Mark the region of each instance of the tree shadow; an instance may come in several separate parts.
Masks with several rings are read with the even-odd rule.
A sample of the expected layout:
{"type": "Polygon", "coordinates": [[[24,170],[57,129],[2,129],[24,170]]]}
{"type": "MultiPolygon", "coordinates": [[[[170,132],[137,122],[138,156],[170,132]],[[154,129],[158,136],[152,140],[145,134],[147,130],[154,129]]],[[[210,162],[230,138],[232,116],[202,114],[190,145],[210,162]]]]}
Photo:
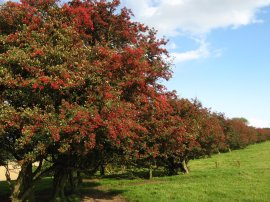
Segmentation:
{"type": "MultiPolygon", "coordinates": [[[[50,178],[45,178],[38,182],[37,184],[35,188],[34,187],[35,196],[35,200],[41,202],[45,202],[49,201],[51,196],[52,190],[52,179],[50,178]]],[[[0,202],[11,202],[11,197],[10,199],[11,192],[9,189],[8,183],[5,181],[0,181],[0,202]]]]}
{"type": "MultiPolygon", "coordinates": [[[[80,186],[80,187],[76,193],[72,193],[71,190],[66,190],[67,201],[73,201],[71,202],[77,201],[79,202],[83,198],[87,197],[97,199],[106,199],[108,200],[122,193],[122,191],[116,190],[102,190],[98,188],[102,185],[100,183],[91,179],[89,180],[91,181],[84,181],[80,186]]],[[[42,179],[42,181],[41,182],[37,184],[37,186],[35,190],[35,200],[39,202],[47,202],[51,200],[53,189],[53,181],[50,177],[46,179],[42,179]]]]}
{"type": "Polygon", "coordinates": [[[41,202],[47,202],[51,200],[53,190],[52,187],[53,183],[53,179],[50,177],[46,178],[44,178],[40,181],[37,184],[37,185],[34,190],[35,192],[35,200],[41,202]]]}
{"type": "Polygon", "coordinates": [[[115,197],[124,193],[124,190],[111,189],[107,190],[104,189],[100,187],[102,185],[98,182],[94,181],[86,181],[88,182],[83,182],[82,186],[80,190],[81,194],[81,196],[86,197],[97,199],[113,200],[114,198],[115,197]]]}
{"type": "MultiPolygon", "coordinates": [[[[68,201],[81,201],[82,198],[87,197],[97,199],[102,199],[111,200],[115,197],[123,193],[125,191],[121,190],[111,189],[107,190],[103,190],[103,188],[101,188],[101,183],[97,182],[99,181],[89,180],[91,181],[87,181],[83,182],[77,194],[72,194],[68,192],[67,191],[67,195],[68,201]]],[[[50,201],[52,196],[53,188],[52,189],[53,182],[52,178],[45,178],[38,182],[34,190],[35,194],[35,201],[42,202],[46,202],[50,201]]],[[[10,195],[11,194],[9,188],[8,183],[5,181],[0,181],[0,202],[11,202],[10,195]]]]}
{"type": "Polygon", "coordinates": [[[11,195],[10,190],[8,184],[6,181],[0,181],[0,202],[8,202],[12,201],[10,199],[10,193],[11,195]]]}

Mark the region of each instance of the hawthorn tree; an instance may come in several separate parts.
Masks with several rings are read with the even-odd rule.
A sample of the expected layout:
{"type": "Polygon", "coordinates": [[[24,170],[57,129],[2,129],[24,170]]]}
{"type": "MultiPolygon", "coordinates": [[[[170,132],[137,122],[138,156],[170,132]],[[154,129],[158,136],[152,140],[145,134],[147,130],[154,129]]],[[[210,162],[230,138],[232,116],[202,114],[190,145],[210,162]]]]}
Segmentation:
{"type": "Polygon", "coordinates": [[[152,178],[152,171],[156,166],[163,165],[162,160],[166,154],[164,152],[165,144],[169,141],[172,136],[184,135],[181,124],[183,122],[177,117],[172,115],[173,109],[170,105],[169,101],[169,97],[175,96],[173,92],[168,92],[164,93],[155,91],[155,94],[149,102],[149,97],[144,101],[146,101],[141,107],[140,122],[146,129],[143,133],[139,133],[137,138],[135,147],[133,148],[133,152],[135,156],[135,163],[140,166],[149,168],[149,178],[152,178]]]}
{"type": "Polygon", "coordinates": [[[257,131],[257,142],[261,142],[265,141],[270,140],[270,128],[258,128],[257,131]]]}
{"type": "Polygon", "coordinates": [[[125,8],[118,10],[119,1],[91,0],[75,0],[61,5],[57,0],[21,0],[21,2],[8,2],[0,6],[0,133],[1,159],[5,161],[11,159],[21,164],[21,171],[12,189],[12,201],[34,200],[33,191],[37,181],[47,174],[54,174],[53,199],[65,200],[66,189],[70,186],[74,191],[79,181],[79,171],[89,170],[93,173],[116,159],[148,167],[151,173],[153,165],[157,163],[166,167],[171,175],[179,171],[188,172],[187,164],[190,159],[209,155],[225,147],[227,143],[234,148],[238,148],[257,141],[257,132],[263,140],[267,138],[268,130],[256,130],[248,126],[240,120],[225,120],[202,106],[200,102],[177,98],[174,92],[166,92],[165,88],[159,83],[160,79],[170,79],[170,64],[165,58],[169,55],[164,47],[166,40],[156,38],[156,31],[136,22],[130,20],[132,13],[125,8]],[[33,170],[33,162],[39,162],[38,166],[33,170]]]}
{"type": "Polygon", "coordinates": [[[227,128],[228,126],[227,133],[227,137],[230,148],[234,149],[238,149],[245,148],[247,145],[252,144],[257,142],[257,132],[255,128],[247,125],[246,123],[247,123],[246,119],[243,120],[243,118],[235,118],[227,120],[227,128]]]}
{"type": "Polygon", "coordinates": [[[177,117],[178,122],[173,124],[177,135],[174,133],[170,134],[164,144],[165,154],[163,160],[167,168],[170,175],[174,175],[178,173],[179,170],[184,173],[188,173],[189,171],[187,165],[190,159],[199,158],[205,156],[209,156],[213,153],[218,151],[221,148],[226,147],[225,138],[223,130],[215,114],[212,114],[208,109],[204,108],[200,102],[196,100],[190,101],[186,99],[180,99],[176,97],[172,97],[170,100],[170,104],[173,109],[171,116],[177,117]]]}
{"type": "Polygon", "coordinates": [[[1,141],[6,146],[2,149],[12,155],[21,166],[21,171],[13,189],[12,200],[25,200],[33,198],[33,188],[38,180],[43,176],[53,171],[54,175],[54,198],[65,198],[65,191],[67,180],[75,171],[84,169],[90,166],[95,170],[104,160],[104,156],[112,151],[124,155],[130,155],[139,134],[148,134],[142,119],[142,105],[150,105],[162,88],[158,83],[158,79],[168,79],[170,75],[169,65],[164,58],[168,53],[163,47],[166,43],[164,39],[158,40],[155,31],[139,23],[130,21],[131,12],[125,8],[116,12],[120,2],[116,0],[110,2],[93,0],[85,1],[74,0],[61,6],[54,0],[21,0],[20,3],[8,2],[0,7],[0,75],[0,129],[1,141]],[[38,161],[40,165],[33,171],[32,164],[38,161]],[[50,162],[49,167],[43,168],[44,161],[50,162]]]}

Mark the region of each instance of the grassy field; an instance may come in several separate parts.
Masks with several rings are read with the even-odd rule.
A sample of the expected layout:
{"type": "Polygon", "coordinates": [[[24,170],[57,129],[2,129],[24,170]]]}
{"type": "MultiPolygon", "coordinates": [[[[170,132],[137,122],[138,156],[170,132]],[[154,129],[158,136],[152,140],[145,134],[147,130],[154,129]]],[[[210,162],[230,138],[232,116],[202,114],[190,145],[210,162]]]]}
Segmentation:
{"type": "Polygon", "coordinates": [[[100,180],[99,182],[104,189],[111,190],[117,190],[121,191],[123,196],[129,201],[186,201],[205,201],[209,202],[224,201],[251,201],[249,202],[261,201],[270,202],[270,142],[248,146],[246,149],[234,151],[230,153],[215,155],[211,158],[195,160],[190,162],[191,173],[188,175],[183,175],[168,177],[157,177],[150,181],[144,180],[127,180],[105,179],[100,180]]]}
{"type": "MultiPolygon", "coordinates": [[[[189,165],[191,173],[187,175],[183,175],[168,177],[155,177],[151,180],[146,180],[138,178],[131,180],[123,178],[109,177],[101,179],[95,179],[85,180],[82,190],[83,194],[96,199],[112,199],[119,194],[128,201],[183,201],[187,202],[192,201],[225,201],[248,201],[252,202],[261,201],[270,202],[270,142],[266,142],[250,146],[245,149],[223,154],[215,155],[211,158],[191,161],[189,165]]],[[[42,182],[37,191],[41,195],[48,196],[49,188],[51,180],[47,179],[42,182]]],[[[4,196],[7,190],[5,183],[1,181],[0,186],[0,201],[4,201],[4,196]]]]}

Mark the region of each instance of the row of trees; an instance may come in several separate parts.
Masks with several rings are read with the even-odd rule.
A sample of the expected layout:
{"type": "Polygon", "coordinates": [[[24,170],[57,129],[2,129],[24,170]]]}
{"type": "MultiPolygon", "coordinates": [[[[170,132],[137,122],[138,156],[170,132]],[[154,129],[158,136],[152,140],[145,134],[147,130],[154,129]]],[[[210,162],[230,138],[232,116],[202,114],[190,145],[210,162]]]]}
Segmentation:
{"type": "Polygon", "coordinates": [[[0,6],[0,154],[0,163],[5,166],[9,160],[20,164],[21,170],[15,184],[11,184],[13,201],[34,200],[34,187],[41,178],[49,174],[54,176],[54,188],[53,199],[60,198],[64,200],[67,186],[75,191],[80,179],[80,172],[85,171],[90,175],[100,169],[104,174],[104,167],[108,164],[147,167],[151,171],[154,165],[164,167],[170,175],[188,171],[187,164],[190,159],[208,156],[216,152],[242,148],[249,144],[270,139],[269,129],[256,129],[248,126],[240,119],[227,119],[221,114],[213,113],[204,107],[196,100],[179,99],[174,92],[169,92],[158,82],[162,79],[169,79],[171,75],[169,57],[165,48],[166,40],[156,38],[156,31],[136,22],[130,20],[131,12],[125,8],[118,10],[119,1],[89,0],[84,1],[74,0],[63,5],[55,0],[21,0],[20,3],[8,2],[0,6]],[[38,162],[38,166],[33,169],[33,162],[38,162]]]}

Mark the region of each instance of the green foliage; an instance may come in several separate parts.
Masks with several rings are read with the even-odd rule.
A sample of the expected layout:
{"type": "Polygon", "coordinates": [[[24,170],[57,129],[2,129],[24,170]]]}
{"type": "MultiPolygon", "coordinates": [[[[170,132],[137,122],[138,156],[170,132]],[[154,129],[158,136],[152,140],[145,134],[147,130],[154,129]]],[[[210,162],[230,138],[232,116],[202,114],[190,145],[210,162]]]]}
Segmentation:
{"type": "Polygon", "coordinates": [[[23,0],[19,2],[7,2],[0,6],[0,150],[0,165],[11,159],[20,164],[22,169],[14,185],[12,196],[13,200],[31,200],[36,183],[43,177],[53,173],[54,198],[65,198],[65,189],[70,186],[76,189],[80,180],[79,172],[83,171],[93,174],[101,167],[101,175],[108,164],[119,166],[131,166],[152,169],[158,166],[167,168],[170,174],[178,174],[178,171],[188,172],[186,165],[190,159],[199,158],[230,148],[237,149],[258,142],[264,141],[270,138],[268,130],[258,130],[247,126],[245,118],[229,120],[212,112],[196,100],[178,99],[175,92],[170,92],[158,81],[171,78],[170,63],[168,59],[168,53],[164,46],[168,42],[164,39],[158,39],[156,31],[144,25],[130,20],[131,12],[125,8],[118,10],[121,1],[91,0],[87,1],[73,0],[61,6],[57,0],[23,0]],[[38,162],[39,166],[32,170],[33,162],[38,162]]]}
{"type": "Polygon", "coordinates": [[[232,120],[239,121],[240,121],[247,125],[249,124],[249,122],[246,118],[242,117],[238,118],[232,118],[232,120]]]}

